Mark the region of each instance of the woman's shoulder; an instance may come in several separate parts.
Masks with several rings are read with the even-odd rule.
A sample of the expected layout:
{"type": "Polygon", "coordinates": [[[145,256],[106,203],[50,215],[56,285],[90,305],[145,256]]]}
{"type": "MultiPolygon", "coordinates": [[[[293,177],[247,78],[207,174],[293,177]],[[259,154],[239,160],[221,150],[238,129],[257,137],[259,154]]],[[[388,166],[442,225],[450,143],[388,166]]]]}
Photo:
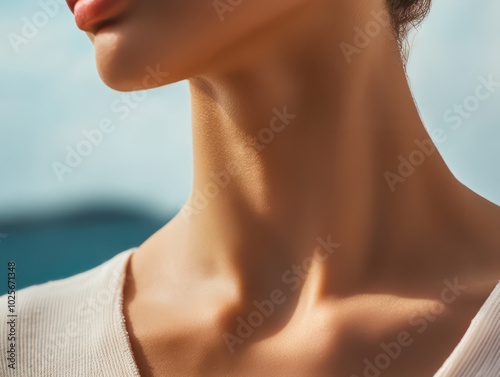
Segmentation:
{"type": "MultiPolygon", "coordinates": [[[[51,281],[41,284],[31,286],[17,291],[14,296],[10,294],[13,305],[12,310],[16,312],[18,316],[26,316],[30,317],[39,314],[46,315],[52,311],[60,312],[73,308],[66,303],[78,301],[81,304],[85,304],[84,300],[91,300],[97,305],[104,302],[106,297],[116,292],[119,287],[123,277],[124,269],[127,258],[134,249],[131,249],[120,253],[98,266],[86,271],[67,278],[51,281]]],[[[8,300],[9,295],[4,295],[0,297],[0,314],[4,313],[8,314],[9,305],[8,300]]]]}
{"type": "Polygon", "coordinates": [[[0,371],[4,372],[10,368],[11,375],[22,375],[39,376],[31,369],[31,365],[38,365],[43,373],[55,373],[61,371],[44,368],[54,368],[54,365],[70,365],[78,362],[76,357],[89,362],[92,358],[89,353],[96,352],[112,340],[119,341],[116,329],[116,320],[120,321],[120,312],[116,309],[121,297],[120,292],[124,280],[126,263],[134,248],[119,254],[100,265],[89,270],[70,277],[22,289],[13,294],[0,296],[0,350],[2,355],[11,353],[17,367],[15,373],[5,357],[0,358],[0,371]]]}

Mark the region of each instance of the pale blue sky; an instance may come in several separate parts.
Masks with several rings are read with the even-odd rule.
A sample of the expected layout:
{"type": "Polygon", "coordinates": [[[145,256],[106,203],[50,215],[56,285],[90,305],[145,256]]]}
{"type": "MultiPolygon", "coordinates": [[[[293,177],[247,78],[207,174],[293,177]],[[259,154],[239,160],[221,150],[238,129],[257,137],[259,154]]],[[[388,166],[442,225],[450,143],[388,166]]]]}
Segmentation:
{"type": "MultiPolygon", "coordinates": [[[[24,17],[31,19],[41,9],[38,1],[4,2],[0,16],[0,219],[15,213],[55,210],[93,201],[96,197],[130,201],[162,213],[178,209],[187,197],[191,184],[191,147],[189,97],[186,82],[148,92],[146,99],[123,121],[111,108],[114,101],[120,100],[122,94],[107,88],[99,79],[95,68],[93,48],[85,35],[76,28],[69,10],[62,5],[36,35],[16,53],[9,42],[8,32],[20,34],[24,17]],[[82,130],[96,128],[102,118],[112,118],[117,128],[61,183],[52,170],[52,161],[62,161],[66,155],[66,146],[75,146],[82,138],[82,130]]],[[[420,111],[428,129],[439,127],[447,132],[448,140],[438,146],[455,175],[470,187],[491,200],[500,203],[500,158],[498,146],[500,142],[500,88],[487,100],[481,101],[477,110],[455,131],[443,119],[443,114],[456,103],[461,103],[475,91],[479,77],[492,77],[500,83],[500,5],[497,0],[473,1],[434,0],[432,12],[418,33],[411,38],[412,48],[408,67],[410,80],[420,111]]]]}

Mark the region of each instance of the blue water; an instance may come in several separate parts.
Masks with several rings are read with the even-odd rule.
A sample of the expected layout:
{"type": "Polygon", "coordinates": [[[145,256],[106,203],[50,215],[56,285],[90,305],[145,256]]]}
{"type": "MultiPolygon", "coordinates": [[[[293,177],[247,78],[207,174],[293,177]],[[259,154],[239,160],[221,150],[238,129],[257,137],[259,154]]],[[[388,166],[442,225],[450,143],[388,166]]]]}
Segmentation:
{"type": "Polygon", "coordinates": [[[66,277],[85,271],[102,263],[122,251],[139,245],[153,233],[166,223],[170,217],[162,219],[131,211],[110,211],[79,214],[41,219],[25,219],[11,223],[7,222],[0,222],[0,295],[7,293],[7,265],[9,261],[16,261],[16,283],[17,289],[66,277]]]}

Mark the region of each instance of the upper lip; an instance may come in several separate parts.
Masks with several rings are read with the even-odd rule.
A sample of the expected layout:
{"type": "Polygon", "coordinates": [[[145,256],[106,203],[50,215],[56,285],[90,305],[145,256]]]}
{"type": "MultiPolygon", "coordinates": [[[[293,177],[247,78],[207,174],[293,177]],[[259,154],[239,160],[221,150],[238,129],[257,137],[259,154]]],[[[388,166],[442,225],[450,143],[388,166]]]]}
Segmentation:
{"type": "Polygon", "coordinates": [[[72,13],[74,13],[74,9],[76,4],[78,1],[79,0],[66,0],[67,4],[69,7],[72,13]]]}

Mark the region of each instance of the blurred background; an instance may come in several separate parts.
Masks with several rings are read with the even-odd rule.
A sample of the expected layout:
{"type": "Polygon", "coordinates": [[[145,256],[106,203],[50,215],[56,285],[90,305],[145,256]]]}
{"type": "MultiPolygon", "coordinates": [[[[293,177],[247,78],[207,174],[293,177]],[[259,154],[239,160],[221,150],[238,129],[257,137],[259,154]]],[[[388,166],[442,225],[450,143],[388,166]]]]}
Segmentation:
{"type": "MultiPolygon", "coordinates": [[[[192,179],[191,132],[188,88],[185,82],[149,91],[138,96],[115,92],[101,83],[95,68],[93,48],[85,34],[76,28],[71,14],[62,0],[28,0],[21,2],[3,2],[0,20],[0,276],[6,276],[8,260],[16,260],[18,288],[69,276],[96,266],[119,252],[139,245],[173,216],[188,197],[192,179]],[[103,119],[108,119],[116,126],[113,132],[105,135],[81,160],[72,159],[74,167],[63,171],[61,166],[83,140],[87,140],[86,134],[97,128],[103,119]]],[[[484,81],[500,82],[500,3],[496,0],[474,1],[434,0],[433,8],[425,23],[409,37],[410,53],[408,76],[423,119],[428,130],[440,128],[447,138],[437,146],[456,177],[472,189],[493,202],[500,204],[500,126],[500,86],[491,88],[491,97],[481,100],[474,99],[476,87],[484,81]],[[464,106],[460,116],[456,114],[456,105],[464,106]]],[[[0,294],[6,293],[6,284],[0,284],[0,294]]]]}

